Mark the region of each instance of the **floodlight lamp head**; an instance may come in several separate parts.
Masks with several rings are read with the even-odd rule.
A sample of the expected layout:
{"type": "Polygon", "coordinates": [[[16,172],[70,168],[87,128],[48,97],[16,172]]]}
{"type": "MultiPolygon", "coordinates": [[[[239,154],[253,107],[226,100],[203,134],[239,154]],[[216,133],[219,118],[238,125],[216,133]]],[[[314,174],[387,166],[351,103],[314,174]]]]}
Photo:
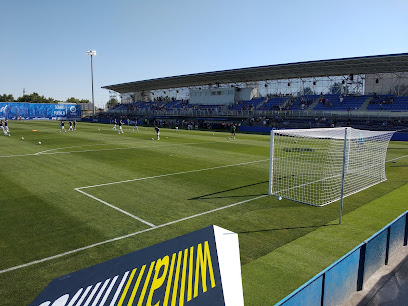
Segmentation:
{"type": "Polygon", "coordinates": [[[92,55],[90,56],[95,55],[96,55],[96,51],[94,50],[90,50],[92,51],[86,51],[87,56],[88,55],[92,55]]]}

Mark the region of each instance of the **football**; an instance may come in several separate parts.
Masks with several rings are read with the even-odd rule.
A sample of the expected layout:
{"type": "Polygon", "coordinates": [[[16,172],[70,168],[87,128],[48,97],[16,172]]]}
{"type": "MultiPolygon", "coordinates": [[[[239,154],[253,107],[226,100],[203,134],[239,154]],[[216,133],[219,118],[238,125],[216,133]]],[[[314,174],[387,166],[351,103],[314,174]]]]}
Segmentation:
{"type": "Polygon", "coordinates": [[[41,142],[38,142],[39,145],[41,145],[41,142]]]}

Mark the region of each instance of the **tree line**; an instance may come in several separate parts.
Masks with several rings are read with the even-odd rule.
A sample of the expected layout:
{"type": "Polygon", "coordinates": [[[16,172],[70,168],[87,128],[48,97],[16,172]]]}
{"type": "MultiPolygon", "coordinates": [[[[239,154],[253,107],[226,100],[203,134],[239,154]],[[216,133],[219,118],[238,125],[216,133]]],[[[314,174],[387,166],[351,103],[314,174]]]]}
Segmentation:
{"type": "Polygon", "coordinates": [[[63,102],[75,104],[88,103],[90,103],[90,101],[86,99],[77,99],[73,97],[69,98],[65,101],[62,101],[56,100],[52,98],[47,98],[42,95],[41,97],[38,93],[33,92],[35,93],[30,94],[26,94],[16,99],[14,97],[12,94],[6,94],[0,95],[0,102],[18,102],[39,103],[54,103],[63,102]]]}

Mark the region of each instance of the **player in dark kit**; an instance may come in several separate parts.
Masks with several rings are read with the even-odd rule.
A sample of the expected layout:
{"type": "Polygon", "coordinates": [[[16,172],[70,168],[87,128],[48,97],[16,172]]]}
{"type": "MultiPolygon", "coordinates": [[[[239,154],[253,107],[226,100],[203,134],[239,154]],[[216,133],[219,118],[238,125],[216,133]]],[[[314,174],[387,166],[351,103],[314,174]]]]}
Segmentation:
{"type": "Polygon", "coordinates": [[[154,127],[156,128],[154,128],[156,132],[157,136],[157,140],[160,140],[160,128],[156,126],[154,127]]]}
{"type": "Polygon", "coordinates": [[[5,121],[2,120],[0,124],[1,129],[3,130],[4,134],[4,135],[8,136],[6,135],[10,136],[8,128],[8,125],[7,120],[5,121]]]}
{"type": "Polygon", "coordinates": [[[8,124],[8,120],[7,118],[4,122],[4,128],[3,126],[4,132],[5,134],[10,136],[9,131],[8,124]]]}
{"type": "Polygon", "coordinates": [[[122,128],[123,124],[122,120],[120,120],[119,123],[119,129],[118,134],[123,133],[124,133],[122,128]]]}
{"type": "Polygon", "coordinates": [[[138,132],[139,130],[139,129],[137,125],[137,119],[136,119],[134,124],[133,131],[136,129],[138,132]]]}
{"type": "Polygon", "coordinates": [[[60,124],[61,128],[60,132],[62,132],[62,131],[66,132],[65,127],[64,128],[65,123],[62,119],[60,124]]]}
{"type": "Polygon", "coordinates": [[[233,124],[231,124],[230,130],[232,138],[235,139],[236,130],[236,126],[233,124]]]}

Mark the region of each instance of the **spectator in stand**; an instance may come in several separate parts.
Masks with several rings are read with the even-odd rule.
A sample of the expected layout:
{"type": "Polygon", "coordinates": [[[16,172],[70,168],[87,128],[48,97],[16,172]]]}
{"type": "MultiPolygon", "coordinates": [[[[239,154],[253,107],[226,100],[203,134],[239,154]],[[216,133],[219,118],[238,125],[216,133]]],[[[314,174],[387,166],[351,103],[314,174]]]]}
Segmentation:
{"type": "Polygon", "coordinates": [[[342,103],[344,99],[342,94],[341,96],[340,94],[339,99],[341,104],[342,103]]]}

